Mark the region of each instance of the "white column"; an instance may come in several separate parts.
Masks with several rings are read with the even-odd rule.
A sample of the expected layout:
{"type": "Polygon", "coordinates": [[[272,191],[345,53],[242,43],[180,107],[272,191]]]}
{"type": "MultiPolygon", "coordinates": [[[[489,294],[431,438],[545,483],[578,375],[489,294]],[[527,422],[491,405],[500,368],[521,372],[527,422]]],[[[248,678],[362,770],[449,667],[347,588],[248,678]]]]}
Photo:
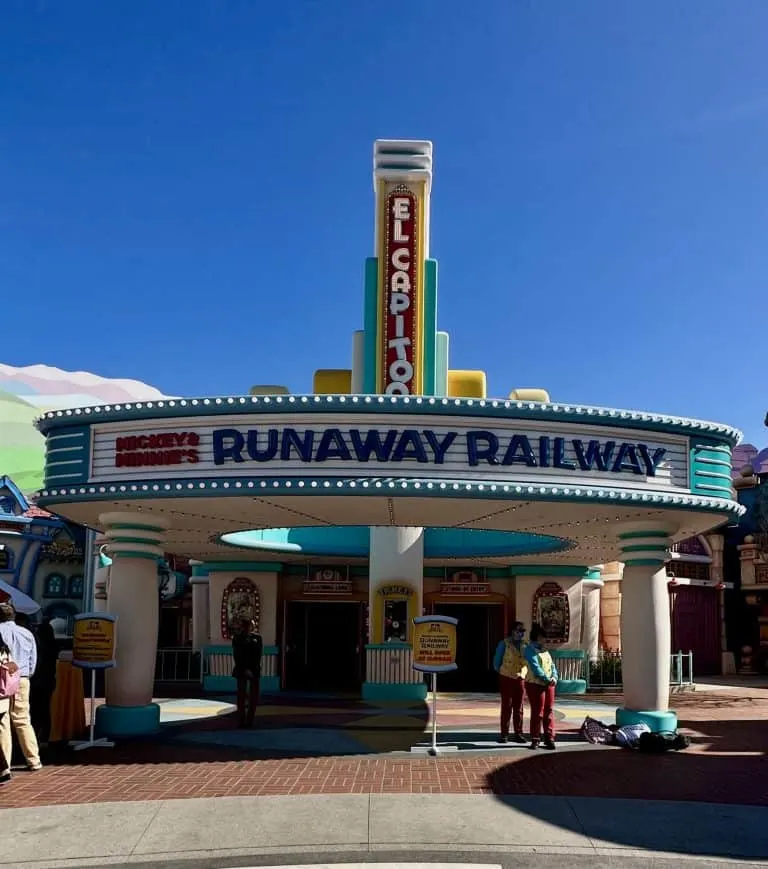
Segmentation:
{"type": "Polygon", "coordinates": [[[596,660],[598,656],[600,620],[600,599],[602,584],[602,580],[583,579],[581,584],[582,592],[582,631],[581,644],[587,655],[587,659],[591,662],[596,660]]]}
{"type": "Polygon", "coordinates": [[[421,614],[423,603],[424,529],[420,527],[405,527],[378,526],[370,528],[369,579],[369,592],[372,612],[374,595],[381,586],[394,581],[402,581],[412,586],[418,597],[416,611],[421,614]]]}
{"type": "Polygon", "coordinates": [[[169,524],[165,519],[149,516],[143,517],[133,513],[106,513],[99,517],[107,539],[108,553],[112,559],[108,597],[108,611],[117,617],[116,635],[117,639],[116,657],[117,666],[106,673],[106,704],[97,710],[97,724],[101,733],[113,736],[122,736],[153,732],[159,728],[159,707],[152,702],[158,631],[159,599],[157,563],[164,553],[162,543],[169,524]]]}
{"type": "Polygon", "coordinates": [[[192,643],[194,651],[201,651],[210,641],[209,582],[208,576],[194,573],[198,569],[193,567],[193,575],[190,580],[192,591],[192,643]]]}
{"type": "MultiPolygon", "coordinates": [[[[383,601],[379,594],[381,588],[390,584],[407,586],[414,594],[409,599],[409,619],[423,612],[423,583],[424,529],[420,527],[370,527],[369,576],[369,613],[372,645],[366,647],[366,681],[363,686],[363,698],[369,700],[408,700],[423,699],[426,695],[426,685],[421,674],[412,669],[412,646],[396,644],[384,646],[377,637],[380,632],[384,611],[383,601]]],[[[413,628],[409,624],[409,637],[413,628]]]]}
{"type": "Polygon", "coordinates": [[[670,542],[670,529],[659,524],[633,523],[624,526],[619,534],[625,567],[622,580],[621,634],[624,707],[617,711],[617,724],[647,723],[653,731],[675,730],[678,718],[669,709],[671,631],[668,580],[664,566],[670,542]]]}

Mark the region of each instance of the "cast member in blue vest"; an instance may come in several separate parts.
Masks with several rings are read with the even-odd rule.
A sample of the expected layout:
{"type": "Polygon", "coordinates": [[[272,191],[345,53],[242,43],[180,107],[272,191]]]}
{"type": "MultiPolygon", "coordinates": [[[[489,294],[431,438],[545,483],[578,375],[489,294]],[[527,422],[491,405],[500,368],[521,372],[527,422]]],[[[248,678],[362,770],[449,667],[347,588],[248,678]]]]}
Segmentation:
{"type": "Polygon", "coordinates": [[[523,708],[525,676],[528,670],[524,655],[525,645],[524,641],[525,629],[522,622],[515,622],[511,635],[502,640],[498,645],[494,657],[493,667],[499,675],[499,684],[501,701],[500,720],[500,742],[505,743],[509,741],[510,719],[512,719],[513,731],[512,741],[525,744],[523,733],[523,708]]]}
{"type": "Polygon", "coordinates": [[[545,749],[555,750],[554,709],[556,684],[558,680],[558,674],[553,658],[542,644],[545,634],[538,625],[533,625],[530,632],[530,641],[525,649],[525,658],[528,665],[526,677],[526,692],[531,710],[531,721],[530,730],[531,740],[530,749],[536,749],[539,745],[543,718],[544,737],[542,745],[545,749]]]}

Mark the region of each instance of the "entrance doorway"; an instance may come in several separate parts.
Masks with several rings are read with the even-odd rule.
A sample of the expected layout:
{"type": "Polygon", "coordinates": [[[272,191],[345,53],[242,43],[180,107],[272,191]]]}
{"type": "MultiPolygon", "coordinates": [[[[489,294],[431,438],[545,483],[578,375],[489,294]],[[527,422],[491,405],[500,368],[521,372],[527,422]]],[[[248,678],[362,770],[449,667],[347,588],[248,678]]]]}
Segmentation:
{"type": "Polygon", "coordinates": [[[284,631],[283,686],[287,691],[342,693],[359,693],[362,681],[364,613],[363,604],[355,601],[296,601],[285,601],[284,631]]]}
{"type": "Polygon", "coordinates": [[[434,613],[458,618],[457,633],[457,670],[439,675],[438,680],[439,690],[450,692],[495,692],[499,682],[493,667],[493,656],[497,645],[504,637],[504,606],[499,603],[445,603],[435,602],[433,609],[434,613]]]}

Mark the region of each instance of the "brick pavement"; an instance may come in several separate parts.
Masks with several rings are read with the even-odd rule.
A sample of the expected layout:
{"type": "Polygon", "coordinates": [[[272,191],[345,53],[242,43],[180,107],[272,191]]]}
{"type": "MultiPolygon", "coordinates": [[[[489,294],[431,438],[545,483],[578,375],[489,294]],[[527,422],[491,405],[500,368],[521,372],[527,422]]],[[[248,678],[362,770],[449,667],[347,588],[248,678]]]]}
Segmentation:
{"type": "Polygon", "coordinates": [[[192,745],[163,741],[125,743],[112,750],[95,749],[75,754],[62,752],[37,773],[19,772],[10,784],[0,787],[0,808],[79,803],[226,796],[358,793],[463,793],[532,794],[686,800],[768,806],[768,693],[753,697],[719,691],[676,696],[672,701],[681,714],[681,726],[693,735],[694,743],[688,751],[653,758],[619,749],[601,748],[545,754],[516,748],[502,754],[445,755],[437,759],[403,756],[262,759],[249,756],[245,750],[223,746],[192,745]]]}

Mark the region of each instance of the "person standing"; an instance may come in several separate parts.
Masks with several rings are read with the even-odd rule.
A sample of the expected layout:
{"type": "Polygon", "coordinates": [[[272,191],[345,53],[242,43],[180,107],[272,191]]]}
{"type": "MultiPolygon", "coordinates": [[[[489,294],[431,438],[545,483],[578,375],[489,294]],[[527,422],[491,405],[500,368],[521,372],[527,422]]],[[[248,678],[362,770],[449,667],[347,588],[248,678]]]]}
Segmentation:
{"type": "MultiPolygon", "coordinates": [[[[0,665],[3,669],[5,677],[2,681],[3,692],[0,696],[0,728],[4,719],[8,716],[10,708],[11,679],[18,671],[18,667],[12,659],[9,647],[0,638],[0,665]]],[[[4,784],[10,781],[12,777],[11,770],[11,758],[5,754],[4,747],[0,743],[0,784],[4,784]]]]}
{"type": "Polygon", "coordinates": [[[512,719],[513,729],[512,740],[517,743],[525,743],[523,732],[523,708],[525,679],[528,669],[524,654],[525,646],[524,641],[525,629],[523,623],[518,621],[514,624],[512,634],[501,641],[496,648],[493,665],[499,676],[499,682],[501,706],[500,711],[500,742],[505,743],[509,741],[510,722],[512,719]]]}
{"type": "Polygon", "coordinates": [[[233,638],[234,676],[237,681],[237,707],[240,727],[251,727],[254,721],[255,709],[259,702],[261,665],[263,650],[263,641],[254,620],[245,618],[241,620],[240,628],[233,638]]]}
{"type": "Polygon", "coordinates": [[[543,721],[544,737],[542,746],[550,751],[555,749],[554,711],[555,691],[558,679],[558,674],[552,655],[541,645],[545,632],[537,625],[533,625],[530,632],[530,640],[525,649],[525,657],[528,667],[526,678],[526,692],[531,710],[530,749],[536,749],[539,745],[543,721]]]}
{"type": "Polygon", "coordinates": [[[42,747],[49,741],[51,729],[51,704],[56,682],[56,673],[58,658],[58,650],[54,629],[49,621],[44,621],[36,631],[37,649],[37,665],[34,673],[30,681],[30,700],[31,720],[37,736],[38,742],[42,747]]]}
{"type": "Polygon", "coordinates": [[[12,730],[16,735],[29,771],[36,771],[42,768],[40,760],[38,743],[30,718],[30,680],[35,672],[37,661],[37,651],[35,638],[29,630],[15,623],[16,611],[12,604],[3,602],[0,606],[0,639],[10,650],[12,660],[18,665],[20,672],[20,681],[18,691],[10,700],[9,712],[0,719],[0,750],[10,764],[12,753],[12,730]]]}

